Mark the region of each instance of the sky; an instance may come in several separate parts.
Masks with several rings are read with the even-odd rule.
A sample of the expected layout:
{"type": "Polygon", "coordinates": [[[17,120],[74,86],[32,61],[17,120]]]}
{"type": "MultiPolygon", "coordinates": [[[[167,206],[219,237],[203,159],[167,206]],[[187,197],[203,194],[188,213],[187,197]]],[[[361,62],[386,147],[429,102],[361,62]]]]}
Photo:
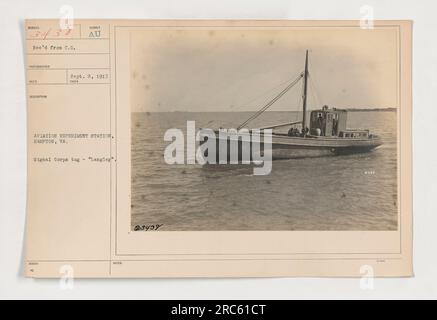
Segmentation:
{"type": "MultiPolygon", "coordinates": [[[[309,109],[317,109],[324,105],[341,108],[381,108],[398,106],[398,37],[396,28],[377,28],[372,30],[349,28],[275,28],[201,29],[197,28],[173,29],[160,29],[133,31],[130,36],[131,108],[132,112],[206,111],[251,111],[258,110],[283,89],[304,70],[305,51],[309,49],[309,84],[308,103],[309,109]]],[[[301,83],[299,83],[272,106],[268,111],[298,111],[301,107],[301,83]]]]}

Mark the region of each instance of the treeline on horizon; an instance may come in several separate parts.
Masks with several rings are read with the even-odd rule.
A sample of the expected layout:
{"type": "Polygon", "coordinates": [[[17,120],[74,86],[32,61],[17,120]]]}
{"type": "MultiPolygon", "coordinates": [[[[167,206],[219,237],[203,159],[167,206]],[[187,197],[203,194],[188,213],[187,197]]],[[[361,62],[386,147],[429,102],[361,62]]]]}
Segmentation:
{"type": "Polygon", "coordinates": [[[359,112],[374,111],[391,112],[393,112],[397,110],[397,109],[393,107],[390,107],[386,108],[349,108],[343,109],[352,112],[359,112]]]}
{"type": "MultiPolygon", "coordinates": [[[[386,108],[335,108],[338,110],[345,110],[349,112],[394,112],[398,109],[393,107],[390,107],[386,108]]],[[[132,113],[164,113],[169,112],[178,113],[187,113],[208,112],[241,112],[250,113],[257,112],[255,111],[233,111],[235,110],[229,111],[216,111],[218,110],[210,111],[180,111],[177,110],[173,111],[136,111],[132,113]]],[[[265,112],[288,112],[290,111],[284,110],[268,110],[265,112]]],[[[316,110],[320,110],[318,109],[309,109],[308,112],[316,110]]],[[[300,112],[302,111],[296,110],[290,110],[293,112],[300,112]]]]}

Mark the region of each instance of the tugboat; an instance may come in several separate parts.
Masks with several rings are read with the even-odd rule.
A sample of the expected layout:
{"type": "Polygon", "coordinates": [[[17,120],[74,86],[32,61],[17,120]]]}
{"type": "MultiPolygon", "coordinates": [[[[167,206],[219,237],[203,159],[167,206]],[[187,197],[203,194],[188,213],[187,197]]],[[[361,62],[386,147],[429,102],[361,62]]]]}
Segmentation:
{"type": "MultiPolygon", "coordinates": [[[[244,143],[249,143],[252,150],[252,142],[256,141],[261,144],[260,153],[271,152],[273,159],[287,159],[338,155],[368,152],[382,145],[381,137],[370,133],[368,129],[347,129],[347,110],[331,108],[325,105],[321,109],[311,111],[308,127],[307,118],[308,64],[308,50],[306,50],[305,67],[303,72],[283,90],[258,111],[241,124],[236,130],[240,130],[264,112],[285,94],[289,90],[302,80],[303,82],[302,105],[302,120],[264,127],[257,129],[239,131],[237,137],[220,135],[220,130],[214,130],[217,149],[217,162],[220,157],[220,148],[226,147],[227,160],[234,149],[231,148],[232,140],[238,139],[238,157],[241,161],[241,151],[244,143]],[[271,135],[272,141],[271,150],[267,150],[268,146],[264,146],[262,138],[266,135],[271,135]],[[288,133],[275,132],[274,129],[289,127],[288,133]]],[[[212,136],[204,136],[200,143],[204,143],[212,136]]]]}

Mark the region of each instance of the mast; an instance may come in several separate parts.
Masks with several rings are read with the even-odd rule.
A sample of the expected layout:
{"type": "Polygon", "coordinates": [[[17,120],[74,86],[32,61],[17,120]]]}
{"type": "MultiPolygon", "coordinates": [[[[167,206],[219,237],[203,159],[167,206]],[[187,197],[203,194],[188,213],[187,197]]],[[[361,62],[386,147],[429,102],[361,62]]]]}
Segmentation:
{"type": "Polygon", "coordinates": [[[307,105],[307,90],[308,70],[308,50],[306,50],[305,68],[304,75],[304,79],[303,98],[303,108],[302,127],[302,131],[304,134],[305,136],[306,121],[306,117],[307,111],[306,113],[307,105]]]}

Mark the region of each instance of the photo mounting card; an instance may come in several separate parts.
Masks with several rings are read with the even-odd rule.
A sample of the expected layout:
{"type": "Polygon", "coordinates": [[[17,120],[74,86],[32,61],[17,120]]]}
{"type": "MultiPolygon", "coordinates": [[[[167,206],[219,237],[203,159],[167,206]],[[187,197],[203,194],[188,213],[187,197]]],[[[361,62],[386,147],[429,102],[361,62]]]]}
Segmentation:
{"type": "Polygon", "coordinates": [[[67,269],[77,277],[359,277],[366,276],[389,277],[412,276],[411,114],[412,110],[411,55],[412,22],[408,21],[376,21],[366,28],[359,21],[75,20],[67,26],[58,20],[27,20],[25,25],[28,120],[28,196],[25,275],[31,277],[63,277],[67,269]]]}

